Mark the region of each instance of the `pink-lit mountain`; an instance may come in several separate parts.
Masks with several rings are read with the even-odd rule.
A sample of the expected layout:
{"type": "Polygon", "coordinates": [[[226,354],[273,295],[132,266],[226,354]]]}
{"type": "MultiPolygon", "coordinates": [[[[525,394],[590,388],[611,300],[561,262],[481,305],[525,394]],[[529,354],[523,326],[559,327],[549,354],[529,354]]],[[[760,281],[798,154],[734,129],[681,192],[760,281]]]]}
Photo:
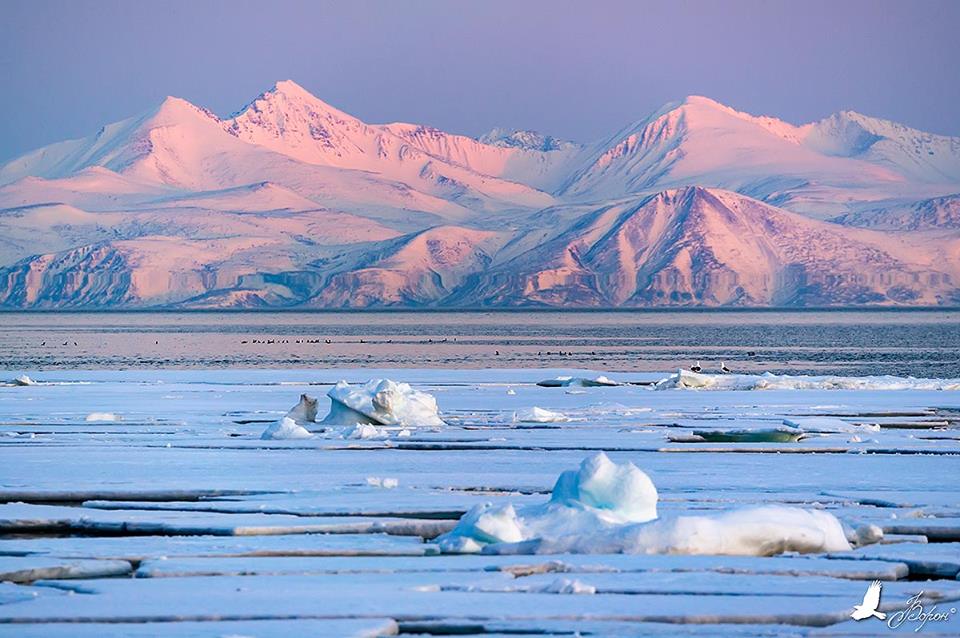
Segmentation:
{"type": "Polygon", "coordinates": [[[742,113],[701,96],[668,105],[599,143],[579,144],[532,132],[496,130],[478,139],[411,124],[368,125],[285,80],[226,120],[176,97],[144,114],[106,126],[92,136],[47,146],[0,166],[0,306],[38,308],[179,306],[184,307],[550,306],[581,307],[676,305],[940,305],[960,303],[960,138],[937,136],[848,111],[802,126],[742,113]]]}

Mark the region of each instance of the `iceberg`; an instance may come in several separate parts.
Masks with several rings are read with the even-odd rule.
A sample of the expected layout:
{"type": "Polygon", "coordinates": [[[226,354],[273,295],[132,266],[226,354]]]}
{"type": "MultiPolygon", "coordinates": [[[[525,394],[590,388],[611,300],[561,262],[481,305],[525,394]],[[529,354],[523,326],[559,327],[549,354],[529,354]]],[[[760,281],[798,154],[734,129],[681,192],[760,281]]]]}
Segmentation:
{"type": "Polygon", "coordinates": [[[331,400],[331,410],[321,423],[331,425],[347,425],[366,424],[370,425],[431,426],[444,426],[444,422],[439,416],[437,402],[432,395],[412,389],[410,385],[386,379],[373,379],[362,385],[352,385],[344,381],[339,382],[326,394],[331,400]]]}
{"type": "MultiPolygon", "coordinates": [[[[548,503],[530,505],[517,511],[512,505],[487,503],[475,506],[462,517],[455,528],[435,540],[442,553],[539,554],[570,553],[705,554],[767,556],[788,552],[808,553],[851,550],[846,532],[838,519],[828,512],[781,506],[764,506],[709,515],[682,515],[660,518],[657,513],[658,493],[652,480],[631,462],[617,464],[601,452],[582,461],[580,469],[565,471],[559,475],[548,503]]],[[[874,535],[857,533],[857,541],[870,541],[874,535]]]]}
{"type": "Polygon", "coordinates": [[[17,386],[30,386],[37,385],[37,382],[26,375],[22,375],[13,379],[12,385],[17,386]]]}
{"type": "Polygon", "coordinates": [[[915,390],[956,391],[960,390],[960,379],[923,379],[910,377],[880,376],[854,377],[830,376],[800,376],[764,374],[759,375],[703,374],[681,369],[677,373],[659,381],[654,386],[656,390],[684,389],[740,391],[761,390],[915,390]]]}

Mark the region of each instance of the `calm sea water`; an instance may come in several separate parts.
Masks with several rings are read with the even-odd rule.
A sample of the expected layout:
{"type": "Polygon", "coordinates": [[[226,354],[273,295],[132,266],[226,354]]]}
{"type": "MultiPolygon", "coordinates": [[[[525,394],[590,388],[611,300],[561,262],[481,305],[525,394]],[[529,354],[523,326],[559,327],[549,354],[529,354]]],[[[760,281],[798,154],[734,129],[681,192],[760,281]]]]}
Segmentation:
{"type": "Polygon", "coordinates": [[[700,360],[707,371],[725,361],[734,371],[854,375],[885,374],[931,377],[960,377],[960,311],[767,311],[505,312],[382,312],[0,313],[0,367],[9,371],[64,368],[94,369],[259,367],[263,368],[390,367],[584,367],[610,371],[667,371],[700,360]]]}

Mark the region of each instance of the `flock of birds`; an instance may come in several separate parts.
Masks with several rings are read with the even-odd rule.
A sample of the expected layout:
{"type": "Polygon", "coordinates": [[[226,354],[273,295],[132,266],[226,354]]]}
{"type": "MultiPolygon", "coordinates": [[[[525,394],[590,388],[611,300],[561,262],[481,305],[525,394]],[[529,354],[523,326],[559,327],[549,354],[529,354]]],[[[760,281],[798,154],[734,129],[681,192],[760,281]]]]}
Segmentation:
{"type": "MultiPolygon", "coordinates": [[[[244,345],[249,344],[267,345],[288,344],[292,342],[288,339],[252,339],[239,342],[244,345]]],[[[333,344],[331,339],[318,339],[295,339],[292,343],[299,344],[333,344]]],[[[696,373],[700,373],[704,370],[699,360],[693,365],[689,367],[690,371],[696,373]]],[[[719,368],[719,372],[723,374],[729,374],[733,371],[721,360],[719,368]]],[[[560,351],[553,353],[547,350],[546,355],[570,356],[574,354],[587,354],[585,353],[575,353],[560,351]]],[[[66,346],[70,345],[71,341],[64,341],[62,346],[66,346]]],[[[495,349],[494,356],[500,356],[500,351],[495,349]]],[[[359,339],[360,344],[366,343],[365,339],[359,339]]],[[[755,355],[752,351],[747,353],[749,357],[755,355]]],[[[447,339],[436,341],[439,343],[447,342],[447,339]]],[[[77,346],[79,342],[73,341],[72,345],[77,346]]],[[[538,351],[538,356],[542,356],[544,352],[538,351]]],[[[46,346],[46,340],[39,345],[46,346]]],[[[593,356],[597,356],[595,351],[590,353],[593,356]]],[[[434,339],[429,339],[428,342],[433,343],[434,339]]],[[[154,343],[159,345],[159,339],[154,343]]],[[[386,343],[393,343],[392,339],[386,343]]]]}

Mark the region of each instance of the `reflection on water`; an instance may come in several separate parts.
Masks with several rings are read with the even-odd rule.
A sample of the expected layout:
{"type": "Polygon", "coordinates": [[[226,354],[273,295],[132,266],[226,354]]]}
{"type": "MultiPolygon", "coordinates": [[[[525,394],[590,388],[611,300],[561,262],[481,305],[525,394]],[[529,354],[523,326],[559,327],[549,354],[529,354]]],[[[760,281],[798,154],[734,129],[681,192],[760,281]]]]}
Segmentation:
{"type": "Polygon", "coordinates": [[[689,365],[699,359],[708,372],[722,361],[735,370],[848,375],[885,374],[960,378],[960,311],[898,311],[850,311],[416,312],[63,313],[0,313],[0,367],[13,371],[58,368],[92,368],[341,367],[583,367],[614,371],[663,371],[689,365]]]}

